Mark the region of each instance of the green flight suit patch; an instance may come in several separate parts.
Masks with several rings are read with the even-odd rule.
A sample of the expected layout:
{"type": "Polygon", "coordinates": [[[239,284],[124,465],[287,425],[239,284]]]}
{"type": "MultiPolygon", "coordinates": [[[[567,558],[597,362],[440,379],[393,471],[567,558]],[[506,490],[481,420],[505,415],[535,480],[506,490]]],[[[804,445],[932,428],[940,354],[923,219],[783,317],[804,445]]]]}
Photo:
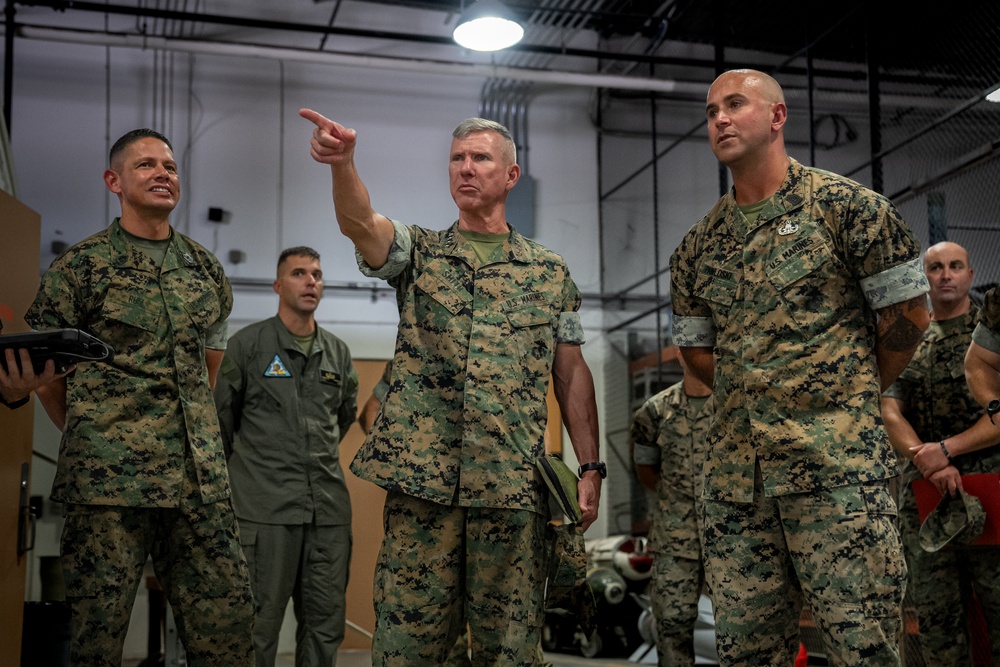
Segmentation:
{"type": "Polygon", "coordinates": [[[277,353],[269,364],[267,369],[264,374],[265,377],[291,377],[291,373],[287,369],[280,358],[280,357],[277,353]]]}

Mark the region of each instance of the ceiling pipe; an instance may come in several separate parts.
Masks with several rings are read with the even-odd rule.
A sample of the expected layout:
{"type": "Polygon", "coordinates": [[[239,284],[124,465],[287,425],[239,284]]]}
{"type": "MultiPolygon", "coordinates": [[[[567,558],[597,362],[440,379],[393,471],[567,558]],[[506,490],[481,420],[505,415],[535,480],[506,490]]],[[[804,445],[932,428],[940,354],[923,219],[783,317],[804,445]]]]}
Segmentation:
{"type": "MultiPolygon", "coordinates": [[[[119,5],[81,0],[7,0],[17,5],[48,7],[60,12],[76,11],[156,18],[184,22],[231,26],[255,29],[292,32],[300,32],[440,45],[459,48],[450,36],[431,35],[322,25],[223,15],[200,12],[179,11],[139,5],[135,6],[119,5]]],[[[509,52],[523,52],[575,57],[597,60],[619,60],[647,62],[666,65],[671,64],[680,66],[707,67],[706,62],[698,59],[670,57],[642,54],[618,53],[588,49],[569,47],[563,44],[551,46],[521,43],[509,48],[509,52]]]]}
{"type": "Polygon", "coordinates": [[[85,44],[145,50],[154,49],[208,55],[250,57],[338,66],[410,72],[414,73],[503,78],[552,85],[649,91],[663,93],[705,95],[708,84],[658,79],[552,70],[525,69],[488,64],[447,62],[434,60],[350,54],[250,44],[157,37],[128,34],[50,28],[21,24],[18,28],[18,37],[55,42],[85,44]]]}

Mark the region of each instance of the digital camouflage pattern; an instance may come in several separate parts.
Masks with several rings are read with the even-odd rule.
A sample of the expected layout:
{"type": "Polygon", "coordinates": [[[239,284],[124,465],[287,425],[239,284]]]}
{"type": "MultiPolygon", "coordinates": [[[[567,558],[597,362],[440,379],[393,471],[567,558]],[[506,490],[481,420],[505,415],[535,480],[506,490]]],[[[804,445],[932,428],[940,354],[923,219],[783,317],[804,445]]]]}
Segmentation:
{"type": "Polygon", "coordinates": [[[649,549],[657,554],[667,553],[686,558],[700,559],[701,553],[699,520],[704,484],[704,463],[707,451],[707,436],[715,411],[714,399],[710,397],[702,406],[696,407],[685,394],[681,381],[648,399],[634,414],[629,435],[635,452],[634,456],[636,464],[659,465],[660,473],[657,486],[657,504],[649,537],[649,549]]]}
{"type": "Polygon", "coordinates": [[[770,667],[793,664],[799,648],[800,607],[807,602],[823,636],[824,652],[831,667],[883,667],[900,665],[898,645],[901,634],[900,607],[907,574],[895,525],[896,511],[886,480],[776,497],[766,497],[758,468],[752,504],[705,500],[705,545],[706,571],[715,603],[717,648],[721,664],[745,667],[770,667]]]}
{"type": "Polygon", "coordinates": [[[994,287],[987,292],[984,301],[984,305],[980,313],[980,318],[973,336],[975,342],[987,350],[996,353],[1000,353],[1000,288],[994,287]]]}
{"type": "Polygon", "coordinates": [[[385,397],[388,392],[391,379],[391,373],[392,363],[391,360],[386,363],[381,376],[375,387],[373,389],[373,394],[380,404],[384,401],[385,397]]]}
{"type": "MultiPolygon", "coordinates": [[[[908,365],[884,395],[902,402],[902,414],[923,442],[938,442],[968,429],[985,413],[969,392],[964,375],[964,359],[972,338],[979,309],[973,304],[965,315],[945,321],[932,321],[908,365]]],[[[963,473],[996,472],[1000,463],[1000,448],[990,448],[955,457],[955,466],[963,473]]],[[[901,492],[906,491],[912,502],[911,482],[922,477],[911,460],[903,463],[901,492]]]]}
{"type": "Polygon", "coordinates": [[[484,263],[458,232],[458,223],[438,232],[394,223],[395,237],[385,266],[375,271],[357,256],[363,274],[386,279],[396,290],[400,318],[390,384],[372,430],[350,467],[357,476],[386,488],[385,537],[376,570],[375,595],[377,622],[372,656],[375,665],[442,664],[467,621],[474,664],[537,665],[542,618],[542,581],[546,580],[548,495],[534,462],[544,453],[548,387],[557,344],[584,342],[578,313],[581,297],[562,258],[513,230],[484,263]]]}
{"type": "Polygon", "coordinates": [[[143,581],[143,565],[150,554],[158,581],[167,594],[189,667],[247,667],[254,664],[254,651],[250,637],[254,619],[254,603],[249,584],[249,572],[239,542],[236,521],[228,499],[203,504],[196,484],[185,483],[180,509],[66,505],[62,558],[68,600],[73,611],[70,665],[93,667],[121,667],[125,639],[133,608],[134,592],[143,581]]]}
{"type": "Polygon", "coordinates": [[[969,493],[960,493],[955,496],[945,495],[927,516],[920,528],[920,544],[925,551],[934,552],[951,545],[971,544],[982,535],[986,520],[986,512],[978,497],[969,493]]]}
{"type": "Polygon", "coordinates": [[[193,458],[203,503],[228,498],[230,491],[218,420],[207,376],[204,339],[208,327],[228,317],[234,299],[221,265],[204,247],[174,231],[161,268],[127,240],[117,220],[108,228],[71,247],[46,270],[37,296],[24,318],[33,329],[79,328],[109,343],[116,352],[111,362],[81,363],[67,379],[67,416],[51,498],[60,502],[137,507],[175,507],[179,505],[186,454],[193,458]]]}
{"type": "MultiPolygon", "coordinates": [[[[987,548],[963,551],[952,548],[928,554],[919,543],[921,525],[912,482],[922,477],[914,464],[908,460],[904,464],[899,493],[899,524],[909,575],[907,602],[917,616],[920,632],[916,637],[925,663],[929,665],[971,665],[967,615],[963,612],[962,588],[970,584],[982,603],[995,653],[995,661],[1000,665],[1000,550],[987,548]]],[[[938,442],[969,429],[984,413],[969,392],[964,375],[964,360],[978,316],[978,307],[974,304],[965,315],[941,322],[932,321],[910,363],[884,395],[902,402],[902,413],[922,442],[938,442]]],[[[995,446],[955,457],[955,465],[962,474],[1000,471],[1000,447],[995,446]]]]}
{"type": "Polygon", "coordinates": [[[544,581],[548,556],[539,546],[545,542],[547,518],[535,512],[449,506],[390,491],[384,507],[385,538],[378,559],[374,584],[376,627],[372,650],[373,664],[386,666],[443,665],[469,622],[473,664],[536,667],[540,664],[539,646],[543,612],[543,589],[537,582],[544,581]],[[466,568],[444,567],[442,563],[466,563],[466,568]],[[474,611],[466,617],[463,608],[474,611]]]}
{"type": "Polygon", "coordinates": [[[306,358],[278,316],[242,328],[230,337],[214,393],[226,449],[236,517],[266,524],[314,524],[322,526],[351,524],[350,499],[340,461],[339,445],[343,435],[356,419],[358,379],[347,345],[335,335],[317,326],[312,352],[306,358]],[[280,359],[280,371],[270,371],[275,358],[280,359]]]}
{"type": "Polygon", "coordinates": [[[648,591],[655,622],[656,636],[657,664],[661,667],[693,667],[695,663],[694,629],[698,616],[698,604],[706,582],[704,565],[701,558],[685,558],[666,552],[656,554],[653,561],[648,591]]]}
{"type": "Polygon", "coordinates": [[[148,555],[172,605],[189,664],[195,667],[245,667],[253,662],[252,642],[253,604],[246,561],[240,548],[219,427],[207,375],[205,337],[231,313],[232,292],[220,264],[205,248],[173,231],[161,267],[128,240],[117,220],[107,229],[70,248],[52,263],[25,318],[34,329],[79,328],[107,341],[116,351],[108,363],[81,363],[67,381],[67,414],[52,497],[67,504],[67,518],[61,545],[67,598],[71,607],[71,662],[75,665],[106,667],[119,666],[132,603],[148,555]]]}
{"type": "Polygon", "coordinates": [[[896,508],[885,481],[897,473],[895,456],[881,422],[879,377],[875,355],[876,311],[928,292],[915,238],[887,199],[848,179],[791,161],[784,181],[750,225],[730,192],[689,232],[671,258],[671,296],[675,315],[673,337],[677,346],[714,348],[716,418],[710,430],[706,467],[705,544],[706,569],[715,601],[717,649],[723,664],[772,666],[793,663],[798,645],[799,610],[804,598],[824,632],[824,649],[832,665],[898,665],[899,610],[905,583],[905,567],[895,523],[896,508]]]}
{"type": "Polygon", "coordinates": [[[671,258],[671,295],[674,313],[673,339],[681,347],[714,347],[717,417],[711,431],[705,493],[714,499],[749,502],[753,494],[754,464],[759,461],[768,497],[889,478],[897,473],[895,456],[880,420],[880,390],[873,343],[878,309],[927,293],[928,285],[919,260],[919,245],[888,200],[843,177],[803,166],[792,160],[784,183],[764,207],[751,229],[730,192],[689,232],[671,258]]]}
{"type": "Polygon", "coordinates": [[[705,581],[701,544],[701,509],[704,480],[703,468],[707,452],[707,435],[715,410],[712,396],[703,403],[693,403],[685,394],[682,381],[647,399],[634,415],[629,434],[636,464],[658,465],[657,503],[649,536],[649,548],[654,554],[649,593],[656,622],[658,664],[662,667],[693,667],[695,659],[693,633],[698,614],[698,604],[705,581]]]}
{"type": "Polygon", "coordinates": [[[510,236],[484,265],[457,232],[457,223],[447,230],[433,231],[394,223],[397,234],[386,265],[376,272],[359,259],[364,274],[385,279],[396,289],[400,318],[389,389],[372,430],[350,468],[358,477],[426,500],[469,507],[521,509],[548,514],[543,482],[535,469],[535,460],[544,453],[544,435],[548,412],[546,397],[557,343],[583,343],[578,313],[581,297],[562,258],[511,229],[510,236]]]}

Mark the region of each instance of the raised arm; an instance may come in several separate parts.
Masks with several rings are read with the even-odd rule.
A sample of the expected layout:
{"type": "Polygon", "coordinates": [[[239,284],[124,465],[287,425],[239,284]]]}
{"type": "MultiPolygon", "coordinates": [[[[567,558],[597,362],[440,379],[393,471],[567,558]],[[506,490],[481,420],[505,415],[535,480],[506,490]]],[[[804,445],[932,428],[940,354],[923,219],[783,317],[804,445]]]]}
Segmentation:
{"type": "MultiPolygon", "coordinates": [[[[578,460],[581,464],[600,460],[599,433],[596,401],[592,374],[584,359],[579,345],[568,343],[557,344],[553,369],[554,393],[561,410],[564,422],[578,460]]],[[[597,519],[602,479],[597,471],[587,471],[578,484],[578,501],[583,514],[581,522],[584,531],[597,519]]]]}
{"type": "Polygon", "coordinates": [[[357,171],[354,159],[357,136],[355,130],[347,128],[310,109],[300,109],[299,115],[315,125],[312,136],[310,153],[317,162],[330,165],[332,174],[334,208],[341,232],[351,240],[364,259],[374,270],[385,264],[394,236],[394,229],[390,220],[372,209],[369,194],[357,171]]]}
{"type": "Polygon", "coordinates": [[[875,346],[875,355],[879,373],[880,391],[885,391],[906,367],[929,325],[930,320],[926,297],[922,295],[917,297],[879,309],[875,346]]]}

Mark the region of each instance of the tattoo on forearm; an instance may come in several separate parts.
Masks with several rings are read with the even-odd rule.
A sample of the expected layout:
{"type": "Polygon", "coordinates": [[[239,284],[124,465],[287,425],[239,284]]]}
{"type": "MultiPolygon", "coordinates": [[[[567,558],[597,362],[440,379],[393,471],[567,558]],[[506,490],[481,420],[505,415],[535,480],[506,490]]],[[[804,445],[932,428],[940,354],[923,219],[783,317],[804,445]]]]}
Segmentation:
{"type": "Polygon", "coordinates": [[[920,296],[901,303],[894,304],[880,311],[879,329],[884,347],[889,351],[902,352],[913,349],[921,340],[923,333],[906,315],[915,310],[926,309],[926,300],[924,296],[920,296]]]}

